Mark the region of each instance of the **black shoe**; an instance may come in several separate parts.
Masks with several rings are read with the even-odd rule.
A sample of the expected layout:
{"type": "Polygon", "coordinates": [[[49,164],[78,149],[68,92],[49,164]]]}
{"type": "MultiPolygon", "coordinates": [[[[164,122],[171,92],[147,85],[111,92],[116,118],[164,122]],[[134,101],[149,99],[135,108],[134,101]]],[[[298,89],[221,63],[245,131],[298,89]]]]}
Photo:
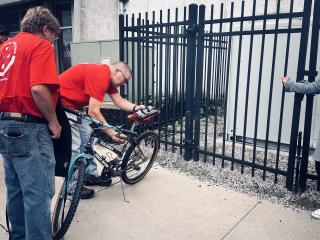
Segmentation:
{"type": "Polygon", "coordinates": [[[83,187],[80,194],[80,198],[83,199],[88,199],[92,198],[94,194],[94,190],[92,189],[88,189],[90,188],[83,187]]]}
{"type": "Polygon", "coordinates": [[[100,186],[110,186],[112,182],[111,178],[104,177],[98,176],[100,177],[91,176],[87,176],[85,182],[84,180],[84,185],[87,186],[91,186],[95,185],[100,186]]]}

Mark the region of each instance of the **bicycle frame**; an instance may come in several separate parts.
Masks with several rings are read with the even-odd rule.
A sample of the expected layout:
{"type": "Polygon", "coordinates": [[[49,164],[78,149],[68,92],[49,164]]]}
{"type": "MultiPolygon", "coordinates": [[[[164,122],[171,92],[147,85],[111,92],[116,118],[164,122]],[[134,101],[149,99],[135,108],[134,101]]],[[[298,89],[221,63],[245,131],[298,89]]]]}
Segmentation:
{"type": "Polygon", "coordinates": [[[69,120],[77,123],[81,123],[80,119],[85,119],[91,122],[93,130],[90,135],[89,140],[85,147],[85,150],[73,159],[71,161],[68,171],[68,176],[65,177],[63,185],[60,190],[53,216],[54,239],[61,239],[68,229],[74,216],[76,210],[78,206],[85,177],[85,170],[88,159],[96,159],[103,167],[101,176],[110,178],[115,177],[120,177],[122,190],[125,202],[126,200],[122,185],[122,181],[128,184],[134,184],[142,180],[149,171],[154,161],[159,148],[159,137],[154,133],[146,132],[139,134],[133,130],[143,122],[133,116],[127,118],[133,122],[130,130],[112,126],[106,123],[103,123],[92,118],[84,113],[74,110],[68,110],[78,118],[69,120]],[[119,133],[128,135],[123,145],[116,146],[107,139],[104,138],[104,132],[98,132],[97,130],[101,131],[101,127],[111,128],[119,133]],[[142,146],[151,146],[150,155],[148,158],[144,148],[140,147],[140,143],[147,144],[142,146]],[[155,141],[154,144],[148,145],[148,141],[142,142],[150,137],[155,141]],[[135,171],[139,173],[136,176],[135,171]],[[140,167],[141,163],[143,167],[140,167]]]}
{"type": "MultiPolygon", "coordinates": [[[[108,149],[116,153],[117,155],[117,160],[120,164],[123,161],[125,153],[131,142],[132,143],[136,144],[143,157],[145,157],[142,151],[136,142],[134,137],[139,135],[133,130],[140,124],[137,120],[133,120],[133,123],[129,131],[128,130],[113,126],[106,123],[103,123],[97,120],[92,118],[84,113],[76,110],[67,109],[65,110],[77,116],[77,121],[79,122],[83,119],[85,119],[96,125],[97,127],[93,129],[92,133],[91,133],[89,142],[87,144],[84,152],[80,154],[73,160],[71,162],[68,173],[68,182],[70,179],[71,174],[73,171],[74,167],[78,160],[83,158],[86,159],[91,159],[96,158],[104,167],[109,168],[110,166],[110,161],[107,161],[104,156],[101,155],[95,151],[94,146],[97,143],[108,149]],[[123,132],[124,134],[128,134],[128,138],[126,139],[121,151],[114,148],[109,144],[101,140],[98,143],[98,139],[95,135],[95,130],[100,128],[98,127],[105,127],[110,128],[118,132],[123,132]]],[[[118,170],[117,168],[112,170],[118,170]]]]}
{"type": "Polygon", "coordinates": [[[89,153],[90,154],[86,153],[82,153],[78,155],[75,159],[71,161],[71,165],[69,167],[68,173],[68,177],[67,181],[69,182],[70,180],[71,174],[73,171],[74,167],[78,160],[82,158],[86,159],[90,159],[93,158],[93,155],[89,153]]]}
{"type": "MultiPolygon", "coordinates": [[[[112,147],[110,144],[106,143],[102,140],[98,141],[98,137],[97,139],[94,135],[95,128],[93,131],[90,136],[90,139],[86,146],[85,151],[85,152],[79,154],[75,159],[71,161],[71,163],[69,167],[68,174],[67,182],[69,182],[73,171],[76,164],[79,159],[86,159],[84,160],[96,158],[104,167],[110,167],[110,161],[107,161],[104,156],[100,155],[99,153],[94,150],[94,145],[97,144],[97,143],[110,150],[116,153],[117,155],[117,160],[120,164],[123,161],[125,154],[124,154],[129,146],[131,142],[135,143],[143,156],[144,156],[143,152],[142,151],[134,139],[134,137],[129,137],[126,139],[121,151],[117,150],[117,149],[112,147]]],[[[137,122],[134,122],[131,128],[132,132],[136,126],[139,125],[137,122]]]]}
{"type": "MultiPolygon", "coordinates": [[[[133,123],[130,130],[124,129],[120,127],[115,127],[91,118],[90,116],[76,110],[66,109],[66,111],[71,113],[77,117],[77,120],[71,119],[69,120],[81,125],[81,119],[85,119],[91,122],[93,130],[90,135],[89,140],[85,147],[85,150],[73,159],[71,161],[68,171],[68,176],[65,177],[63,186],[60,191],[53,217],[54,239],[59,239],[65,234],[69,227],[79,203],[82,188],[85,178],[85,169],[89,159],[95,159],[101,163],[103,167],[101,175],[111,177],[119,176],[121,180],[121,187],[123,181],[128,184],[134,184],[143,179],[150,169],[155,159],[159,147],[159,139],[157,135],[147,132],[140,134],[134,131],[137,125],[141,123],[134,117],[127,116],[133,123]],[[120,149],[103,137],[104,132],[97,132],[102,130],[101,127],[111,128],[117,132],[128,135],[120,149]],[[147,139],[150,135],[155,141],[156,145],[152,145],[152,150],[148,163],[137,176],[130,174],[133,171],[141,171],[139,165],[148,160],[140,145],[143,139],[147,139]],[[139,159],[136,164],[136,155],[139,159]],[[70,204],[66,205],[67,201],[70,204]],[[110,149],[113,153],[109,152],[110,149]]],[[[122,187],[124,199],[126,202],[124,192],[122,187]]]]}

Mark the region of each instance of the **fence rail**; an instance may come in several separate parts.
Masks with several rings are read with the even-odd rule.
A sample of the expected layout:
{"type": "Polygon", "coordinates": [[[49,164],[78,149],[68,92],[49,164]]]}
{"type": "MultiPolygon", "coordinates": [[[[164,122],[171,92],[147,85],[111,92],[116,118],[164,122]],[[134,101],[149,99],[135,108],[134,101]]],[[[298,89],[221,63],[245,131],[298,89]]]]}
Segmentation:
{"type": "Polygon", "coordinates": [[[166,12],[166,20],[162,11],[157,15],[153,12],[150,20],[147,12],[143,18],[141,14],[129,16],[120,15],[120,58],[133,67],[133,78],[130,84],[121,90],[121,94],[138,103],[158,105],[162,111],[156,126],[167,151],[171,145],[172,151],[179,150],[186,160],[202,160],[239,170],[243,173],[247,170],[253,176],[258,175],[265,179],[271,176],[277,183],[280,176],[286,178],[288,189],[292,188],[293,184],[299,185],[303,191],[307,178],[320,181],[315,172],[314,163],[308,165],[310,131],[312,123],[313,97],[308,95],[306,105],[298,94],[285,94],[279,79],[281,76],[289,74],[292,78],[301,80],[308,76],[308,81],[314,81],[314,73],[317,60],[320,2],[304,0],[304,10],[294,10],[294,0],[290,1],[289,9],[281,9],[281,0],[277,1],[276,12],[269,13],[267,0],[262,14],[258,15],[256,0],[254,0],[251,14],[244,10],[246,6],[244,0],[238,9],[235,4],[212,6],[208,9],[203,5],[192,4],[180,14],[178,10],[166,12]],[[304,124],[301,165],[295,167],[298,132],[304,124]],[[307,52],[310,52],[309,71],[306,70],[307,52]],[[301,110],[308,112],[308,119],[300,117],[301,110]],[[313,15],[312,31],[308,31],[313,15]],[[298,174],[299,178],[293,183],[293,177],[298,174]],[[211,13],[209,19],[205,18],[207,12],[211,13]],[[309,32],[312,39],[309,43],[309,32]],[[312,13],[312,3],[315,7],[312,13]]]}

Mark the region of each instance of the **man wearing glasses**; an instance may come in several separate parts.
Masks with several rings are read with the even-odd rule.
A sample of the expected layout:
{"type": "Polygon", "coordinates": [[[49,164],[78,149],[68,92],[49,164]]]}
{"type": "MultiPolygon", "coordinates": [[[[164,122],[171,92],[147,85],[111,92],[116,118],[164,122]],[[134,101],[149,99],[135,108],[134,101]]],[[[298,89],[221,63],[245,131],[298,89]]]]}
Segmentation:
{"type": "MultiPolygon", "coordinates": [[[[130,67],[125,62],[116,62],[111,65],[101,64],[79,64],[72,67],[60,75],[60,92],[63,105],[68,108],[75,110],[83,111],[84,107],[88,106],[88,114],[92,117],[102,122],[107,122],[100,111],[104,98],[106,92],[114,104],[122,110],[129,112],[145,108],[145,105],[136,105],[121,97],[117,89],[121,85],[127,84],[132,75],[130,67]]],[[[89,121],[83,120],[81,124],[70,122],[72,133],[72,159],[82,152],[83,152],[88,141],[92,130],[89,125],[89,121]]],[[[111,185],[111,179],[101,177],[97,170],[97,166],[92,158],[86,168],[86,179],[84,185],[89,186],[93,185],[106,186],[111,185]]],[[[117,137],[114,130],[106,128],[104,131],[113,141],[123,143],[122,139],[117,137]]],[[[90,198],[95,194],[93,189],[83,188],[81,195],[82,200],[90,198]]],[[[77,119],[71,114],[67,113],[69,119],[77,119]]],[[[122,137],[127,137],[123,135],[122,137]]]]}

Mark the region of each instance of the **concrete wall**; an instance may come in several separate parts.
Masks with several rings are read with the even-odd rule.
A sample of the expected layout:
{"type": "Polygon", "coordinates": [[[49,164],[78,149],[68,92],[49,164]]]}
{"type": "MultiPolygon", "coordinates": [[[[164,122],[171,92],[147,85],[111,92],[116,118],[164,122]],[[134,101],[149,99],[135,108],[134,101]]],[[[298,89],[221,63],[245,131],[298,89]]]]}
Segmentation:
{"type": "MultiPolygon", "coordinates": [[[[74,42],[109,40],[118,39],[118,28],[119,0],[74,0],[73,37],[74,42]]],[[[167,20],[167,9],[171,9],[171,20],[174,20],[174,12],[175,8],[178,8],[180,20],[183,16],[183,8],[191,3],[202,4],[206,5],[206,19],[210,18],[210,8],[211,4],[215,5],[214,17],[219,17],[220,7],[221,3],[225,4],[224,13],[225,17],[230,15],[230,10],[231,0],[160,0],[129,0],[127,4],[124,5],[124,13],[129,15],[129,23],[133,13],[136,17],[140,12],[144,18],[145,12],[149,12],[149,19],[151,19],[152,10],[156,12],[156,22],[159,18],[159,14],[160,10],[163,10],[163,18],[165,23],[167,20]]],[[[245,0],[245,15],[251,15],[252,13],[253,0],[245,0]]],[[[268,0],[268,13],[275,13],[278,0],[268,0]]],[[[281,0],[281,12],[288,12],[290,7],[291,0],[281,0]]],[[[256,14],[259,15],[263,13],[265,0],[257,0],[257,9],[256,14]]],[[[234,16],[239,16],[240,12],[241,0],[234,0],[235,8],[234,16]]],[[[303,0],[299,1],[294,1],[294,11],[301,11],[303,7],[303,0]]],[[[1,2],[6,2],[5,0],[1,2]]]]}
{"type": "MultiPolygon", "coordinates": [[[[73,33],[73,42],[80,42],[108,40],[113,40],[118,39],[119,34],[118,31],[119,23],[118,25],[119,5],[120,7],[119,0],[74,0],[73,33]]],[[[163,18],[165,22],[167,18],[167,9],[173,10],[178,7],[179,13],[179,18],[183,18],[183,7],[187,6],[192,3],[201,4],[206,5],[206,18],[208,19],[210,15],[210,5],[213,4],[216,6],[214,13],[215,17],[218,17],[219,13],[219,7],[221,3],[225,4],[224,15],[229,16],[231,0],[160,0],[129,0],[127,4],[124,5],[124,13],[129,15],[129,21],[133,13],[137,16],[139,12],[144,16],[145,12],[149,12],[149,17],[154,10],[156,13],[156,18],[158,21],[160,10],[163,10],[163,18]]],[[[250,15],[252,11],[253,0],[245,0],[245,15],[250,15]]],[[[276,10],[276,5],[278,0],[268,0],[268,12],[273,14],[276,10]]],[[[281,11],[285,12],[289,10],[291,0],[281,0],[281,11]]],[[[257,0],[257,14],[262,14],[264,9],[264,4],[265,0],[257,0]]],[[[25,0],[0,0],[0,6],[3,5],[22,2],[28,2],[25,0]]],[[[303,6],[303,0],[296,1],[294,3],[294,10],[301,10],[303,6]]],[[[235,4],[235,9],[240,9],[241,1],[239,0],[233,0],[235,4]]],[[[239,15],[241,11],[235,11],[235,15],[239,15]]],[[[171,14],[171,20],[173,20],[173,11],[171,14]]]]}
{"type": "MultiPolygon", "coordinates": [[[[160,1],[156,0],[129,0],[129,2],[125,5],[124,9],[126,14],[130,16],[134,13],[136,16],[140,11],[144,17],[145,12],[153,13],[151,11],[156,11],[156,17],[158,20],[159,11],[163,9],[163,13],[165,20],[166,18],[167,9],[172,9],[178,8],[179,12],[182,12],[184,6],[187,6],[193,3],[199,4],[204,4],[206,7],[206,18],[210,18],[210,7],[213,3],[215,6],[214,16],[217,17],[219,14],[219,8],[222,3],[226,6],[224,10],[224,15],[230,16],[230,6],[233,1],[235,5],[235,9],[240,9],[241,3],[243,1],[237,0],[174,0],[164,0],[160,1]]],[[[288,12],[290,7],[291,0],[280,0],[280,12],[288,12]]],[[[253,0],[245,0],[245,15],[252,15],[253,0]]],[[[278,0],[268,0],[268,13],[275,13],[277,5],[278,0]]],[[[264,6],[265,0],[257,0],[256,14],[259,15],[263,14],[264,10],[264,6]]],[[[294,1],[294,11],[301,11],[303,8],[303,0],[299,1],[294,1]]],[[[235,11],[235,16],[240,15],[240,11],[235,11]]]]}
{"type": "Polygon", "coordinates": [[[73,31],[73,42],[91,41],[106,40],[111,40],[118,39],[118,0],[75,0],[74,3],[73,31]]]}

